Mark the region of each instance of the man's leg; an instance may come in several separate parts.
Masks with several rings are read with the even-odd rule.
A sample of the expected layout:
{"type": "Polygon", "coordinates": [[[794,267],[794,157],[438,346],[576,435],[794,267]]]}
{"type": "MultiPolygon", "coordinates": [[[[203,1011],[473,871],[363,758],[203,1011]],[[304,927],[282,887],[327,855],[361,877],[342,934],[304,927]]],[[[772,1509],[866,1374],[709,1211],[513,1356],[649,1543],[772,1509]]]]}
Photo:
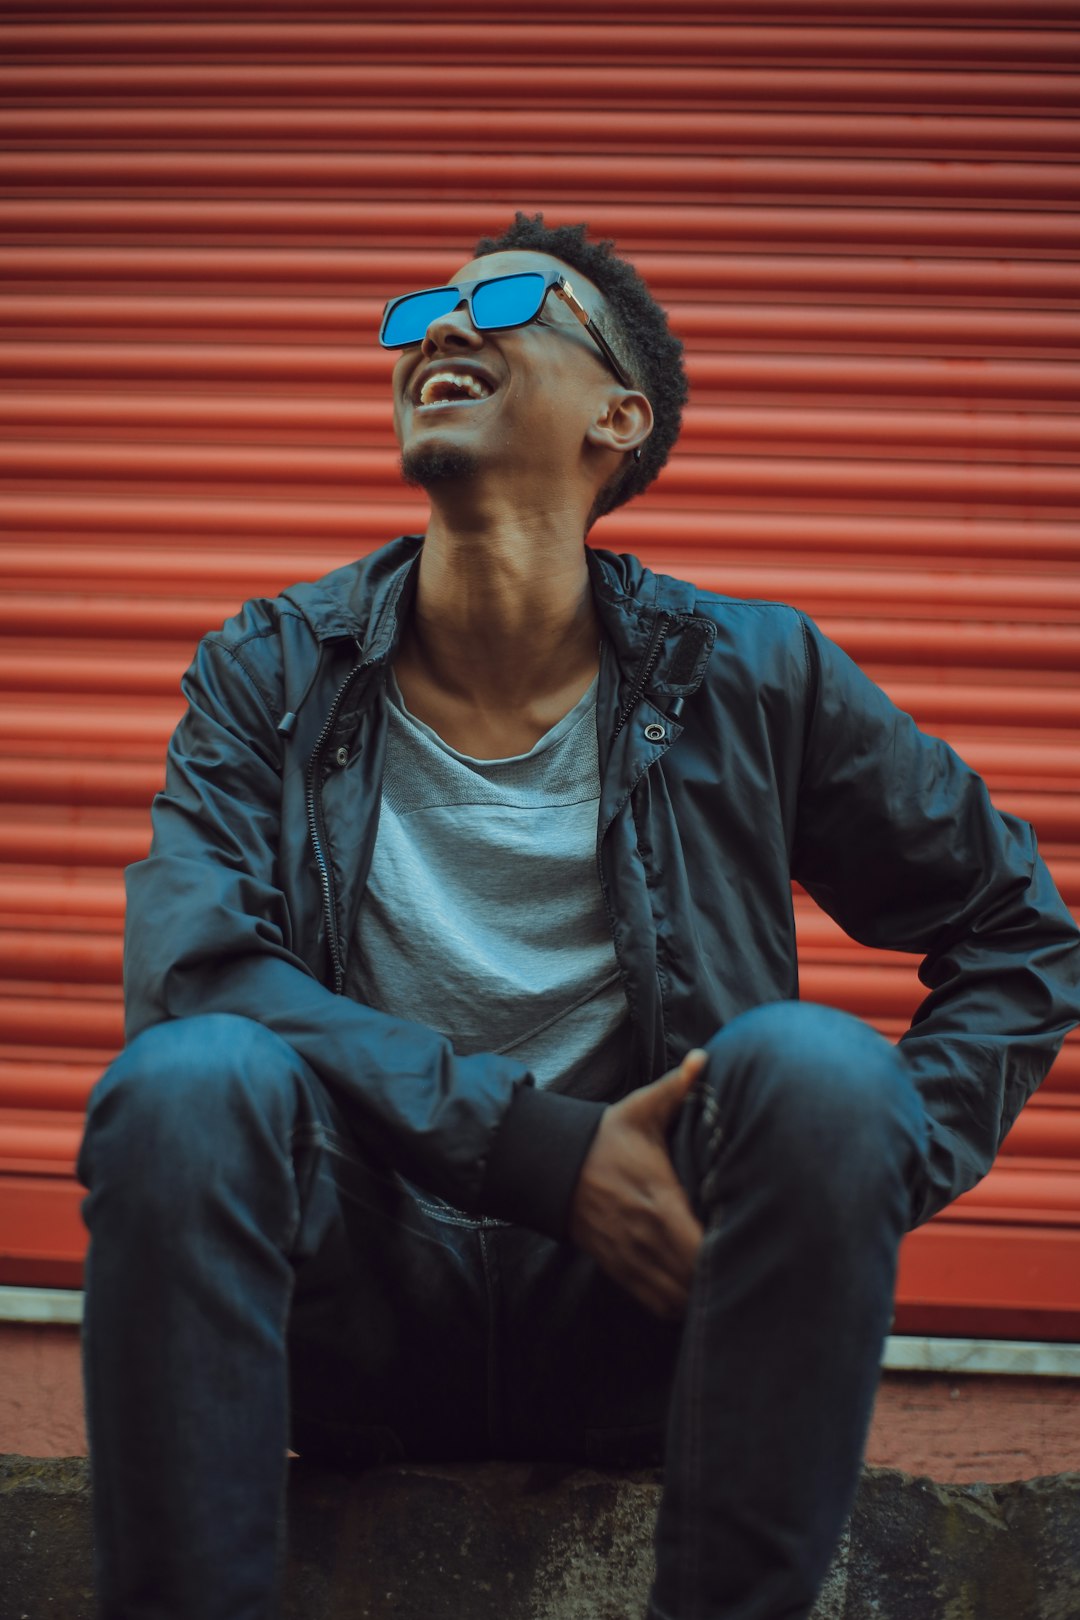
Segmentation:
{"type": "Polygon", "coordinates": [[[909,1224],[913,1187],[921,1173],[926,1138],[923,1108],[894,1049],[862,1022],[829,1008],[782,1002],[742,1015],[709,1044],[710,1062],[674,1131],[672,1148],[679,1175],[706,1227],[678,1358],[665,1448],[665,1487],[656,1529],[657,1575],[650,1597],[649,1620],[802,1620],[809,1613],[853,1501],[878,1382],[882,1347],[891,1319],[898,1245],[909,1224]]]}
{"type": "Polygon", "coordinates": [[[90,1192],[84,1208],[90,1232],[84,1343],[99,1593],[104,1620],[264,1620],[275,1611],[288,1432],[287,1324],[294,1300],[302,1341],[293,1371],[301,1377],[329,1341],[339,1358],[326,1417],[329,1430],[338,1414],[352,1436],[398,1446],[398,1430],[408,1426],[453,1450],[458,1433],[440,1435],[418,1405],[410,1368],[427,1350],[417,1326],[437,1316],[443,1382],[456,1390],[450,1409],[466,1434],[482,1420],[484,1391],[472,1396],[472,1343],[483,1345],[485,1297],[476,1256],[425,1233],[423,1217],[401,1177],[365,1159],[314,1074],[281,1039],[248,1020],[216,1015],[158,1026],[144,1033],[112,1066],[93,1094],[79,1170],[90,1192]]]}

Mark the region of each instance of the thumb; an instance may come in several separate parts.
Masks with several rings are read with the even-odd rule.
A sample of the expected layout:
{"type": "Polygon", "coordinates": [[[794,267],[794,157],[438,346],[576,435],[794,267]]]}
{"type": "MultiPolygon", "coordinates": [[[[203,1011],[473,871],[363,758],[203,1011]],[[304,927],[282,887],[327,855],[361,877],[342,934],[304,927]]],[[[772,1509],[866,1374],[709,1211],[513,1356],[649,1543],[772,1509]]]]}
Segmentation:
{"type": "Polygon", "coordinates": [[[701,1049],[690,1049],[677,1068],[671,1071],[649,1088],[652,1095],[650,1113],[653,1119],[664,1129],[671,1123],[689,1092],[708,1061],[708,1053],[701,1049]]]}

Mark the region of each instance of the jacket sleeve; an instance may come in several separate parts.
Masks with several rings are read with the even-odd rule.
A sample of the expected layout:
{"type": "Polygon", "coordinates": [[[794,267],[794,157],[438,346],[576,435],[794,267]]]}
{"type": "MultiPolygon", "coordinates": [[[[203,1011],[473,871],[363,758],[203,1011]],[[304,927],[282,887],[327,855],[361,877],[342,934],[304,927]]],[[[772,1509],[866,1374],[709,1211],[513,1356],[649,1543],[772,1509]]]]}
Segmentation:
{"type": "Polygon", "coordinates": [[[165,787],[153,802],[153,840],[148,858],[128,868],[124,971],[127,1039],[157,1022],[224,1011],[256,1020],[281,1036],[315,1071],[345,1109],[363,1141],[405,1175],[463,1209],[501,1216],[558,1237],[565,1235],[572,1191],[603,1110],[602,1105],[540,1090],[525,1067],[506,1057],[484,1054],[457,1056],[447,1038],[423,1025],[398,1019],[332,993],[293,950],[292,919],[277,880],[283,789],[281,741],[263,693],[228,645],[207,637],[182,683],[189,706],[169,745],[165,787]]]}
{"type": "Polygon", "coordinates": [[[943,741],[926,735],[808,621],[804,621],[808,700],[793,874],[852,937],[868,945],[920,953],[920,979],[928,990],[899,1046],[928,1113],[929,1143],[925,1184],[915,1198],[912,1225],[923,1223],[985,1175],[1021,1108],[1044,1078],[1068,1031],[1080,1018],[1080,935],[1038,854],[1032,827],[993,808],[984,783],[943,741]]]}

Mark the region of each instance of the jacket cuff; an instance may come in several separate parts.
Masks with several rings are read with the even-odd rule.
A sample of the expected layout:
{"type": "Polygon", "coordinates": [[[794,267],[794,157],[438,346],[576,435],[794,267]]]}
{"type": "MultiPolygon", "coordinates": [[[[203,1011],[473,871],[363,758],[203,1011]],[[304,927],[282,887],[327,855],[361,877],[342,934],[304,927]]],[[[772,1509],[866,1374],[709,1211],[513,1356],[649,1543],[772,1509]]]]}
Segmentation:
{"type": "Polygon", "coordinates": [[[480,1202],[484,1213],[503,1218],[562,1240],[567,1236],[571,1200],[583,1164],[607,1105],[525,1085],[518,1087],[493,1143],[480,1202]]]}

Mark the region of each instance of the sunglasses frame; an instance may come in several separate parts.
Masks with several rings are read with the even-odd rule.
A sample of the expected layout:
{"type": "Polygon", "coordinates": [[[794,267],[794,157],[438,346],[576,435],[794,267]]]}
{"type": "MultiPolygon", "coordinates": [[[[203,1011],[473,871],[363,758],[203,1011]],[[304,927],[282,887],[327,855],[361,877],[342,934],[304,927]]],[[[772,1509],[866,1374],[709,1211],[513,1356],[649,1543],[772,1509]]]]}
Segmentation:
{"type": "MultiPolygon", "coordinates": [[[[454,292],[460,295],[451,309],[443,311],[443,315],[456,311],[464,303],[468,304],[470,318],[476,331],[496,331],[511,330],[530,324],[540,317],[549,292],[553,290],[593,339],[610,369],[625,388],[635,390],[637,386],[617,358],[595,322],[578,299],[567,277],[559,271],[520,271],[490,276],[468,282],[421,289],[389,300],[385,306],[379,330],[379,344],[385,348],[406,348],[410,343],[386,343],[383,336],[392,311],[409,299],[436,292],[454,292]],[[473,296],[478,288],[496,282],[527,276],[541,276],[544,283],[536,310],[525,320],[493,326],[480,326],[476,321],[473,305],[473,296]]],[[[421,337],[409,342],[421,342],[421,337]]]]}

